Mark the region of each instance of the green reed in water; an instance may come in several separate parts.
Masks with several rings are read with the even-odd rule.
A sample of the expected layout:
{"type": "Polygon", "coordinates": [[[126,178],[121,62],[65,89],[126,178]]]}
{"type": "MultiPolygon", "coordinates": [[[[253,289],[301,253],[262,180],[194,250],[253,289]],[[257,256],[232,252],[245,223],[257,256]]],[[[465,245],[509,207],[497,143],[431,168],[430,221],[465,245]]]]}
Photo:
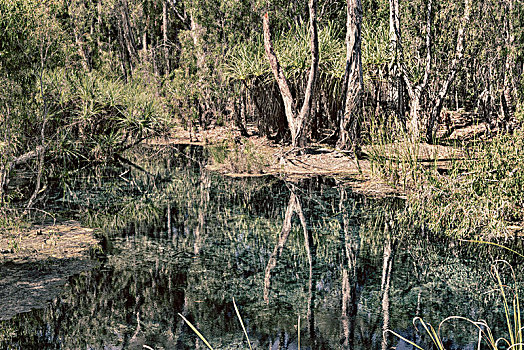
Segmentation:
{"type": "MultiPolygon", "coordinates": [[[[189,326],[195,333],[204,343],[210,350],[214,350],[213,348],[210,344],[194,325],[181,314],[179,312],[179,315],[189,326]]],[[[253,350],[252,349],[251,343],[242,319],[238,309],[235,301],[233,297],[233,304],[238,318],[248,343],[249,349],[253,350]]]]}
{"type": "MultiPolygon", "coordinates": [[[[499,346],[503,346],[503,348],[509,350],[511,349],[520,350],[524,349],[523,334],[519,297],[518,289],[516,285],[516,277],[514,269],[507,261],[497,260],[492,267],[493,272],[502,301],[507,329],[507,336],[495,339],[491,330],[485,321],[475,321],[465,317],[457,316],[450,316],[440,322],[437,331],[428,323],[419,317],[414,317],[413,324],[417,330],[417,323],[421,325],[435,347],[440,350],[444,350],[445,348],[441,332],[442,326],[450,321],[458,320],[464,321],[474,326],[478,331],[477,349],[481,349],[482,342],[487,345],[489,349],[500,350],[499,346]],[[504,283],[497,264],[504,264],[511,270],[511,278],[515,287],[511,290],[509,286],[504,283]]],[[[389,329],[384,332],[384,338],[388,333],[392,334],[418,349],[424,350],[423,347],[393,331],[389,329]]]]}

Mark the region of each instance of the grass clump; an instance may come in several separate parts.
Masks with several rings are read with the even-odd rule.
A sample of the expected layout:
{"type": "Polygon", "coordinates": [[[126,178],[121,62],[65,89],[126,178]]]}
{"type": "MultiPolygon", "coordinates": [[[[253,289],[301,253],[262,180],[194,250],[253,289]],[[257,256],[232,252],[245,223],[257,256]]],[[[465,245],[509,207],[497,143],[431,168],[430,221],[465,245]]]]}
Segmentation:
{"type": "Polygon", "coordinates": [[[428,230],[431,232],[459,238],[471,238],[487,240],[499,237],[507,238],[513,234],[523,230],[524,216],[524,163],[521,158],[524,153],[524,131],[518,130],[511,134],[503,134],[495,136],[490,140],[476,140],[453,146],[433,146],[405,141],[396,141],[385,132],[378,130],[372,134],[368,153],[374,175],[384,178],[390,185],[402,188],[406,193],[406,208],[401,214],[400,220],[417,232],[428,230]]]}
{"type": "Polygon", "coordinates": [[[53,151],[56,157],[67,161],[76,160],[101,160],[116,153],[119,153],[136,143],[165,129],[168,114],[167,109],[161,98],[155,95],[153,86],[138,77],[134,80],[126,83],[118,79],[112,78],[96,72],[71,74],[65,70],[59,69],[47,72],[44,77],[46,89],[46,97],[50,112],[49,133],[53,140],[53,151]]]}
{"type": "Polygon", "coordinates": [[[246,138],[235,138],[229,137],[225,139],[207,147],[210,157],[214,163],[214,165],[230,173],[242,173],[253,174],[262,173],[264,169],[268,165],[268,161],[265,156],[256,150],[256,145],[250,140],[246,138]]]}
{"type": "Polygon", "coordinates": [[[465,158],[454,163],[450,174],[443,176],[435,171],[428,171],[424,183],[419,186],[420,190],[410,196],[409,204],[420,212],[432,231],[437,232],[442,232],[458,237],[478,237],[487,239],[502,235],[507,238],[514,229],[521,230],[524,216],[524,164],[521,159],[524,151],[524,134],[520,131],[512,135],[499,135],[489,142],[480,142],[464,149],[466,154],[465,158]]]}

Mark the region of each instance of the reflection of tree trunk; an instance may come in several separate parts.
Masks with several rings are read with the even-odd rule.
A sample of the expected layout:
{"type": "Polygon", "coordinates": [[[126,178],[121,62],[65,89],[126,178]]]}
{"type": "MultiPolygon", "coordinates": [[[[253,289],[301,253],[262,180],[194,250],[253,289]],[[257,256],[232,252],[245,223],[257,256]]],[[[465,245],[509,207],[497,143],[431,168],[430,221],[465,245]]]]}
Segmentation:
{"type": "Polygon", "coordinates": [[[201,165],[200,174],[200,199],[198,217],[198,224],[195,230],[194,254],[198,255],[200,251],[202,243],[202,235],[205,229],[205,218],[207,211],[210,196],[209,192],[210,186],[210,179],[206,170],[201,165]]]}
{"type": "Polygon", "coordinates": [[[290,197],[289,203],[285,214],[283,226],[277,242],[266,266],[264,282],[264,299],[268,304],[269,300],[269,295],[271,283],[271,273],[277,263],[278,258],[282,255],[283,249],[286,243],[292,228],[292,219],[295,212],[297,213],[303,227],[305,239],[307,236],[306,249],[310,266],[310,276],[312,273],[312,262],[311,253],[309,247],[309,236],[308,236],[305,218],[303,214],[300,202],[296,195],[292,190],[290,197]]]}
{"type": "Polygon", "coordinates": [[[172,226],[171,209],[171,205],[169,200],[168,199],[167,208],[167,238],[169,238],[171,236],[172,232],[172,226]]]}
{"type": "MultiPolygon", "coordinates": [[[[204,165],[200,163],[200,197],[198,207],[198,224],[194,231],[195,239],[193,251],[195,257],[199,256],[203,240],[202,236],[205,229],[205,223],[210,197],[210,186],[211,184],[208,172],[204,169],[204,165]]],[[[191,298],[188,292],[189,286],[192,285],[189,281],[193,265],[197,260],[193,260],[188,268],[186,277],[187,281],[187,286],[185,290],[184,302],[181,313],[184,317],[188,318],[189,310],[191,303],[191,298]]],[[[175,331],[174,339],[174,344],[178,345],[181,341],[181,337],[183,333],[185,322],[180,318],[175,331]]],[[[200,343],[197,338],[194,348],[196,349],[200,348],[200,343]]],[[[198,323],[195,324],[199,327],[198,323]]]]}
{"type": "Polygon", "coordinates": [[[346,191],[343,187],[340,187],[340,196],[339,209],[342,215],[343,245],[342,243],[343,255],[343,263],[341,268],[342,272],[342,312],[341,319],[343,335],[342,344],[344,349],[352,349],[353,347],[355,328],[355,322],[357,311],[357,305],[359,296],[357,274],[357,264],[360,248],[360,238],[358,232],[351,230],[349,222],[349,214],[344,204],[347,196],[346,191]]]}
{"type": "Polygon", "coordinates": [[[386,230],[385,234],[386,236],[384,244],[383,257],[383,264],[381,285],[382,305],[383,323],[382,327],[383,335],[382,339],[381,348],[383,350],[387,350],[387,338],[384,333],[389,327],[390,289],[392,271],[395,249],[392,243],[391,233],[392,225],[386,221],[386,230]]]}

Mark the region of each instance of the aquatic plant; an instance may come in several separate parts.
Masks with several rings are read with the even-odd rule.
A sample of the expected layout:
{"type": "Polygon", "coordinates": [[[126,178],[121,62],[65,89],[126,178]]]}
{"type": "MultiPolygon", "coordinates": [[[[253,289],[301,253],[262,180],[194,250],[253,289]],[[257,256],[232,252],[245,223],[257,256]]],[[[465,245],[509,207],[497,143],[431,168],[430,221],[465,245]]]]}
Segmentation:
{"type": "MultiPolygon", "coordinates": [[[[516,349],[520,350],[524,349],[524,338],[521,315],[520,304],[515,272],[513,268],[507,261],[497,260],[492,264],[492,270],[502,302],[506,324],[507,333],[505,337],[495,338],[491,329],[487,323],[483,320],[475,321],[467,317],[455,316],[448,317],[439,323],[437,330],[430,324],[426,322],[420,317],[415,317],[413,321],[414,327],[418,332],[417,323],[421,325],[425,334],[428,336],[433,346],[440,350],[445,350],[443,337],[441,331],[444,325],[452,321],[463,321],[473,326],[478,332],[477,349],[480,349],[482,344],[487,345],[489,349],[496,350],[501,348],[508,349],[516,349]],[[497,264],[503,264],[509,268],[514,288],[510,288],[503,280],[497,264]]],[[[384,332],[384,338],[390,333],[418,349],[425,350],[422,346],[392,330],[389,329],[384,332]]]]}
{"type": "MultiPolygon", "coordinates": [[[[210,344],[206,339],[192,323],[185,317],[181,314],[177,314],[182,318],[195,333],[204,343],[210,350],[214,350],[212,346],[210,344]]],[[[248,344],[250,350],[252,350],[251,342],[250,342],[248,334],[243,322],[243,321],[239,312],[234,297],[233,299],[233,303],[235,310],[236,314],[238,318],[242,328],[248,344]]]]}

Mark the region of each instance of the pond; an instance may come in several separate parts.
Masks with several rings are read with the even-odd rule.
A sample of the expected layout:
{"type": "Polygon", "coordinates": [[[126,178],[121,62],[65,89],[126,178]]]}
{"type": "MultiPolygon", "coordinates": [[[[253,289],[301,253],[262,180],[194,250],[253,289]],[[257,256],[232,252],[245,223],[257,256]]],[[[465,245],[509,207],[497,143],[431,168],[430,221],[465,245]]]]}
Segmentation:
{"type": "MultiPolygon", "coordinates": [[[[235,303],[254,349],[299,349],[327,349],[413,349],[411,345],[390,334],[383,335],[383,330],[389,328],[422,344],[428,341],[422,332],[416,333],[412,320],[418,315],[434,325],[451,315],[486,320],[495,334],[502,333],[505,327],[500,297],[490,272],[492,263],[498,259],[507,259],[521,276],[520,262],[512,253],[495,246],[439,239],[423,229],[412,230],[406,217],[403,200],[396,198],[368,198],[353,193],[338,180],[321,177],[291,181],[271,177],[232,179],[204,170],[201,148],[187,147],[143,148],[118,165],[85,169],[61,180],[47,210],[61,211],[64,217],[77,219],[88,225],[98,228],[103,250],[96,254],[97,267],[70,278],[60,294],[43,308],[19,315],[0,323],[0,349],[202,349],[207,348],[182,319],[181,314],[195,325],[215,349],[249,349],[248,344],[235,310],[235,303]]],[[[442,332],[448,348],[474,348],[478,333],[466,322],[450,322],[442,332]]],[[[522,250],[520,238],[505,243],[522,250]]]]}

